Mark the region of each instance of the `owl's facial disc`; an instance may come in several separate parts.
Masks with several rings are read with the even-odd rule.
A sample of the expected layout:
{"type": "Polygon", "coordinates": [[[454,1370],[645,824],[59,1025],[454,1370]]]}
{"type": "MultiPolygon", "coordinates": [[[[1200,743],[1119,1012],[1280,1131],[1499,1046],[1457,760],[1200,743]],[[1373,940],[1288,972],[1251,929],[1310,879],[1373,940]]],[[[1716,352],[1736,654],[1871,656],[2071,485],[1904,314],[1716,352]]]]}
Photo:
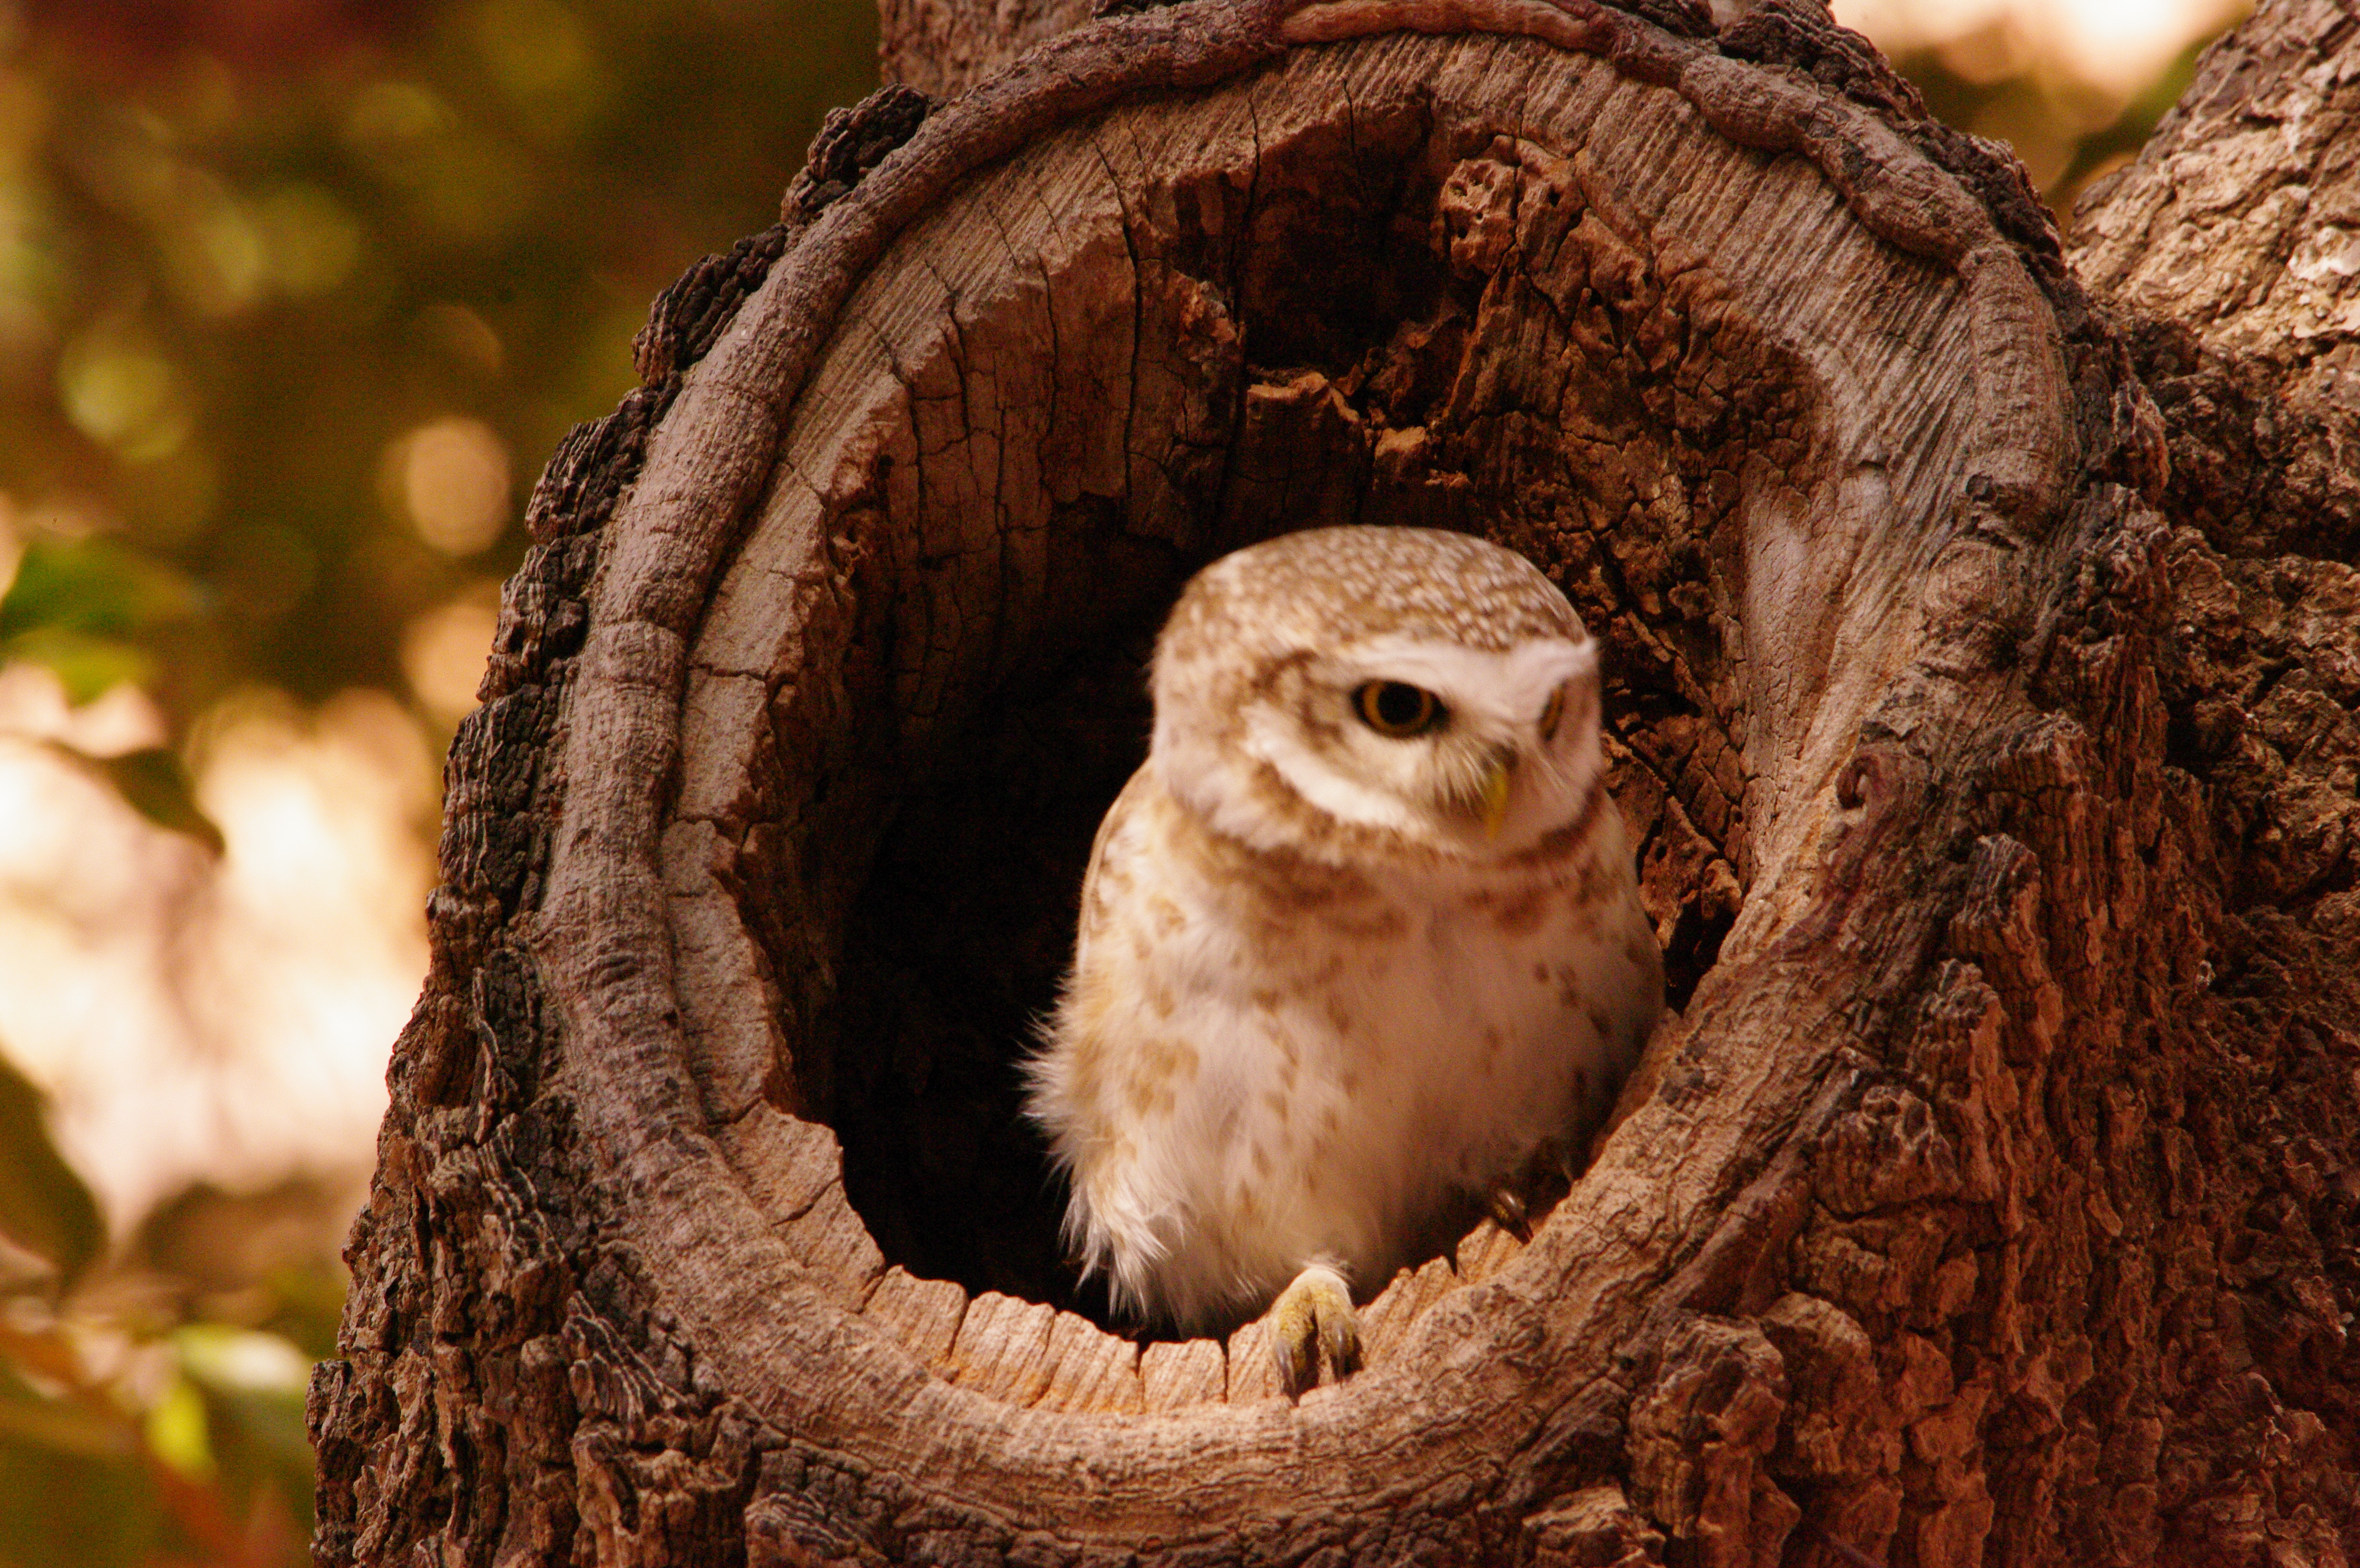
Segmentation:
{"type": "Polygon", "coordinates": [[[1307,804],[1342,823],[1390,831],[1458,857],[1513,853],[1573,816],[1599,766],[1594,640],[1534,639],[1502,653],[1420,638],[1393,637],[1351,646],[1301,663],[1246,713],[1247,747],[1307,804]]]}

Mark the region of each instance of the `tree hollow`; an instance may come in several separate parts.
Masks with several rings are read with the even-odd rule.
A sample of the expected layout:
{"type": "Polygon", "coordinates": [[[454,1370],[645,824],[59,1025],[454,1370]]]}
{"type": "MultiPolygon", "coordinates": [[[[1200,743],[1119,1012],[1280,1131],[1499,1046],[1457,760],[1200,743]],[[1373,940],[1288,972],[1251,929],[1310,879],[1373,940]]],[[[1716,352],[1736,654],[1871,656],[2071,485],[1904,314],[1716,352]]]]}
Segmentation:
{"type": "MultiPolygon", "coordinates": [[[[2092,1299],[2132,1193],[2159,1216],[2176,1156],[2108,1077],[2212,1001],[2201,789],[2163,758],[2158,421],[2012,164],[1931,123],[1879,63],[1797,6],[1770,4],[1718,36],[1674,0],[1622,11],[1578,0],[1198,0],[1081,27],[938,107],[889,92],[824,137],[781,227],[704,267],[660,306],[641,358],[651,385],[562,449],[535,498],[536,554],[511,587],[485,707],[455,746],[434,975],[405,1044],[341,1367],[316,1392],[325,1475],[367,1474],[354,1432],[438,1431],[448,1390],[482,1379],[465,1444],[437,1437],[445,1536],[619,1563],[712,1549],[728,1560],[1776,1562],[2030,1560],[2068,1465],[2086,1535],[2121,1447],[2054,1449],[2072,1389],[2143,1410],[2162,1351],[2109,1382],[2092,1299]],[[1076,1290],[1056,1245],[1057,1193],[1019,1112],[1017,1063],[1064,968],[1091,830],[1144,749],[1149,639],[1191,571],[1273,532],[1348,521],[1467,529],[1525,553],[1561,584],[1606,649],[1608,749],[1677,1004],[1584,1175],[1525,1245],[1488,1226],[1374,1293],[1362,1373],[1286,1403],[1256,1324],[1222,1342],[1140,1338],[1076,1290]]],[[[410,1539],[389,1507],[336,1550],[363,1562],[410,1539]]],[[[2212,1070],[2191,1056],[2155,1069],[2159,1106],[2212,1070]]]]}
{"type": "MultiPolygon", "coordinates": [[[[2012,529],[2045,528],[2068,459],[2058,336],[2024,268],[1942,172],[1884,137],[1896,168],[1847,190],[1808,155],[1739,146],[1714,126],[1797,107],[1699,50],[1666,83],[1540,38],[1397,33],[1370,6],[1371,38],[1296,49],[1201,90],[1148,94],[1056,126],[961,181],[881,248],[832,320],[776,438],[732,459],[765,475],[740,521],[720,517],[709,603],[655,603],[645,580],[677,563],[661,444],[611,528],[571,736],[569,820],[652,816],[653,839],[561,837],[550,902],[647,870],[609,857],[653,853],[672,972],[625,1036],[585,997],[572,1052],[643,1079],[640,1094],[600,1096],[657,1284],[737,1387],[796,1421],[856,1420],[839,1388],[816,1408],[801,1340],[825,1319],[871,1396],[927,1409],[911,1441],[963,1443],[978,1424],[1199,1408],[1229,1441],[1369,1442],[1364,1407],[1418,1412],[1429,1442],[1491,1448],[1525,1378],[1499,1336],[1539,1332],[1546,1377],[1587,1376],[1803,1110],[1840,1036],[1801,995],[1787,1027],[1719,1048],[1719,994],[1758,1026],[1762,970],[1828,890],[1824,847],[1863,719],[1924,651],[1928,574],[2005,499],[2012,529]],[[1529,1250],[1488,1228],[1376,1300],[1367,1373],[1291,1412],[1273,1405],[1259,1342],[1133,1345],[1075,1316],[1055,1251],[1054,1193],[1015,1110],[1014,1058],[1054,989],[1093,825],[1141,752],[1145,641],[1189,570],[1275,531],[1353,521],[1468,528],[1525,552],[1558,579],[1607,644],[1616,781],[1688,1019],[1680,1060],[1712,1063],[1637,1111],[1529,1250]],[[679,657],[686,678],[664,728],[677,772],[617,766],[595,705],[679,657]],[[1430,1376],[1444,1360],[1488,1386],[1485,1398],[1430,1376]]],[[[734,352],[792,276],[792,252],[674,405],[684,421],[706,383],[739,391],[734,352]]],[[[1168,1507],[1173,1481],[1144,1466],[1112,1509],[1168,1507]]],[[[611,929],[585,973],[628,993],[650,970],[613,974],[611,929]]],[[[559,969],[576,931],[556,924],[541,950],[559,969]]],[[[1677,41],[1623,23],[1667,58],[1677,41]]]]}

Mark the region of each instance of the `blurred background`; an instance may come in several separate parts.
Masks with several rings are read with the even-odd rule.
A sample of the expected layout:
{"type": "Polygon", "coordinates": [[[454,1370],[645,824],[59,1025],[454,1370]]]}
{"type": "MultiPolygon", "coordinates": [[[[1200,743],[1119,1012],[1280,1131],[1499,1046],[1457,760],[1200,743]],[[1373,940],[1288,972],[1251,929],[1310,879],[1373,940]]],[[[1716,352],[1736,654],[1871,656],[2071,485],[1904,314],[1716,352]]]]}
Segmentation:
{"type": "MultiPolygon", "coordinates": [[[[442,751],[472,700],[532,477],[570,424],[606,412],[633,383],[628,345],[656,292],[700,256],[767,225],[822,114],[873,84],[874,16],[866,0],[0,0],[0,1566],[305,1563],[311,1475],[300,1409],[310,1363],[330,1354],[345,1280],[336,1253],[370,1172],[387,1052],[421,983],[442,751]]],[[[1944,118],[2013,144],[2055,206],[2136,148],[2189,80],[2196,49],[2246,8],[2236,0],[1840,0],[1836,13],[1897,59],[1944,118]]]]}

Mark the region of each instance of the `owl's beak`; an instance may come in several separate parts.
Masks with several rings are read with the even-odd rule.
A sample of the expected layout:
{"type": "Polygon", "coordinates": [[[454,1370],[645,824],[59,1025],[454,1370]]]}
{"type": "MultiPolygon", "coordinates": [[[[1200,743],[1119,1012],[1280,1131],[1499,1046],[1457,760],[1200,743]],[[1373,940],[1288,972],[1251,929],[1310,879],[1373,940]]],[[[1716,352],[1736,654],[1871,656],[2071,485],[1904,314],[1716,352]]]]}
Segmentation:
{"type": "Polygon", "coordinates": [[[1494,753],[1482,780],[1480,795],[1483,824],[1487,839],[1496,839],[1504,822],[1508,808],[1516,759],[1513,753],[1494,753]]]}

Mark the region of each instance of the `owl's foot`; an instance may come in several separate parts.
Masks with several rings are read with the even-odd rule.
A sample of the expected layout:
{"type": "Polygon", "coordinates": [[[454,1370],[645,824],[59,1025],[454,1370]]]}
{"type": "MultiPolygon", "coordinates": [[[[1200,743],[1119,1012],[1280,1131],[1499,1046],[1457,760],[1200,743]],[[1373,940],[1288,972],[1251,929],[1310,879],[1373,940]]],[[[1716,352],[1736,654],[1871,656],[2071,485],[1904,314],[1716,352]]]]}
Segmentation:
{"type": "Polygon", "coordinates": [[[1499,1227],[1523,1243],[1530,1243],[1533,1233],[1524,1199],[1521,1193],[1510,1187],[1503,1186],[1491,1191],[1487,1201],[1487,1212],[1499,1227]]]}
{"type": "Polygon", "coordinates": [[[1269,1316],[1269,1337],[1281,1385],[1291,1403],[1317,1384],[1322,1355],[1338,1381],[1360,1368],[1360,1344],[1357,1317],[1346,1282],[1335,1268],[1317,1263],[1306,1267],[1279,1297],[1269,1316]]]}

